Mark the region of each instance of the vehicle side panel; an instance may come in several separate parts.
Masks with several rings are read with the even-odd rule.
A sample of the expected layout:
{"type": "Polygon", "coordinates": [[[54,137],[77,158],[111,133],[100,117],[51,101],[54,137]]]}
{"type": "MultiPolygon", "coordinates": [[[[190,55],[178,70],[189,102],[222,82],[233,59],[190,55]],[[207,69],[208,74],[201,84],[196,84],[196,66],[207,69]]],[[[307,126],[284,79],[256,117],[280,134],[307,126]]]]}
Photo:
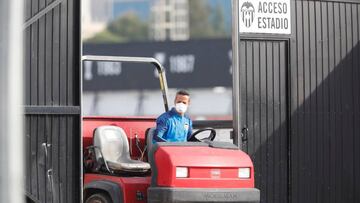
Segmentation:
{"type": "Polygon", "coordinates": [[[96,174],[85,174],[84,183],[85,187],[92,182],[97,181],[109,181],[118,185],[120,189],[123,193],[122,195],[125,203],[146,203],[147,201],[147,190],[150,185],[150,177],[121,177],[108,175],[96,174]]]}

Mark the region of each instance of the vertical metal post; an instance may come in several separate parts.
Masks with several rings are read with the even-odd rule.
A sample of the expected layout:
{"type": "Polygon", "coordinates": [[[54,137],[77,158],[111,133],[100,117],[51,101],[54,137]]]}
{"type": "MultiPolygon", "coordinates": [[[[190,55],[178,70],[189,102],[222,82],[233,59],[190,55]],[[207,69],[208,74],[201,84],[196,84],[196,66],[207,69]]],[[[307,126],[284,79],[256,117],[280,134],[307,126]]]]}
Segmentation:
{"type": "Polygon", "coordinates": [[[23,73],[22,69],[23,61],[22,36],[23,32],[22,28],[23,18],[23,0],[2,0],[0,3],[0,88],[0,202],[9,202],[14,203],[23,202],[25,196],[24,193],[23,181],[24,177],[23,172],[23,130],[22,93],[23,79],[22,75],[23,73]]]}
{"type": "Polygon", "coordinates": [[[82,3],[86,1],[80,0],[79,3],[79,13],[80,11],[78,22],[79,20],[79,42],[78,46],[80,47],[80,57],[79,55],[80,63],[79,77],[80,83],[80,102],[80,107],[81,111],[80,116],[80,131],[79,135],[80,143],[80,159],[81,163],[80,168],[80,203],[84,203],[84,193],[83,195],[84,187],[84,174],[83,161],[84,160],[83,155],[84,155],[83,146],[84,146],[82,136],[83,138],[83,62],[81,61],[83,52],[83,35],[82,37],[83,23],[82,19],[83,17],[83,5],[86,3],[82,3]]]}
{"type": "Polygon", "coordinates": [[[240,70],[239,63],[240,58],[239,51],[240,42],[239,13],[239,1],[237,0],[232,0],[232,56],[233,54],[232,60],[233,64],[232,66],[233,88],[233,116],[234,138],[234,143],[239,147],[243,146],[242,145],[241,134],[240,129],[241,131],[241,120],[240,97],[240,73],[239,68],[240,70]]]}

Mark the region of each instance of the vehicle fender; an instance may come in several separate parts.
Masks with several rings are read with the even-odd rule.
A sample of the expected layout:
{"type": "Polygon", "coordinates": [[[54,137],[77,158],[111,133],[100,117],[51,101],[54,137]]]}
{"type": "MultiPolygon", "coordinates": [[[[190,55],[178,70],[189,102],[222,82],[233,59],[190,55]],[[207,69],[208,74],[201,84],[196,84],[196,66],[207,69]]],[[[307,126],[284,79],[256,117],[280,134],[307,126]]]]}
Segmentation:
{"type": "Polygon", "coordinates": [[[123,201],[123,192],[121,186],[116,183],[110,181],[104,180],[96,180],[98,181],[93,181],[85,185],[84,188],[85,190],[90,189],[99,189],[107,192],[114,203],[122,203],[123,201]]]}
{"type": "Polygon", "coordinates": [[[148,160],[151,167],[151,186],[155,187],[156,186],[157,186],[158,171],[155,160],[155,153],[159,147],[159,145],[158,143],[154,143],[148,155],[148,160]]]}

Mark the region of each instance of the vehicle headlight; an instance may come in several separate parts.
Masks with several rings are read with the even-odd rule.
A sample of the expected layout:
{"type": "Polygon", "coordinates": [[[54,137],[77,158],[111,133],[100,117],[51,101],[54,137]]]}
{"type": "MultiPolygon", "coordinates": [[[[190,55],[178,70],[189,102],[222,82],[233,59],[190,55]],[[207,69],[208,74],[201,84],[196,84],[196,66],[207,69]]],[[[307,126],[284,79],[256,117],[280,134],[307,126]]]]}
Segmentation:
{"type": "Polygon", "coordinates": [[[188,176],[188,168],[186,167],[176,167],[176,177],[179,178],[187,178],[188,176]]]}
{"type": "Polygon", "coordinates": [[[250,178],[250,168],[246,167],[247,168],[239,168],[238,171],[238,177],[241,178],[245,179],[250,178]]]}

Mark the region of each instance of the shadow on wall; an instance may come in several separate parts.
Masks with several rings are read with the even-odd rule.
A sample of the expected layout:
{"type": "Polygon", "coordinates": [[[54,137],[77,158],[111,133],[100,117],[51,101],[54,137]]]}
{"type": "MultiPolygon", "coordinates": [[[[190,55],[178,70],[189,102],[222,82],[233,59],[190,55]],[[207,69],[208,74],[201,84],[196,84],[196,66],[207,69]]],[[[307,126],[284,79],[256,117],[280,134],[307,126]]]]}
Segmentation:
{"type": "MultiPolygon", "coordinates": [[[[302,67],[298,66],[288,70],[296,72],[290,73],[288,104],[287,109],[291,109],[289,118],[277,126],[269,116],[263,124],[255,122],[249,126],[249,140],[243,144],[243,149],[248,150],[254,162],[255,170],[256,186],[262,191],[261,195],[262,201],[267,203],[274,202],[360,202],[360,73],[360,43],[357,43],[349,52],[343,53],[344,57],[339,56],[341,51],[337,50],[336,57],[311,58],[316,65],[310,68],[307,64],[302,67]],[[259,140],[258,148],[250,149],[249,145],[259,140]],[[251,134],[251,127],[260,134],[251,134]],[[262,131],[267,135],[260,135],[262,131]],[[272,127],[267,124],[272,122],[272,127]],[[274,129],[269,131],[268,127],[274,129]]],[[[260,117],[269,115],[266,109],[260,109],[260,117]]]]}

